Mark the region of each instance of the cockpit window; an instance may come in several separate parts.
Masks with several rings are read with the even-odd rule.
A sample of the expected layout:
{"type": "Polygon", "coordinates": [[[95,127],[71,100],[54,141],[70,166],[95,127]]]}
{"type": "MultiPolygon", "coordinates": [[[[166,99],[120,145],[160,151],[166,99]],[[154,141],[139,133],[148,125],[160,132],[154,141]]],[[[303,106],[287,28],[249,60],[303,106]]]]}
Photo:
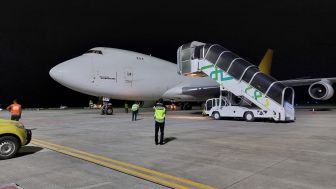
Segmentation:
{"type": "Polygon", "coordinates": [[[85,53],[86,54],[90,53],[101,54],[102,55],[103,54],[101,50],[90,50],[85,53]]]}

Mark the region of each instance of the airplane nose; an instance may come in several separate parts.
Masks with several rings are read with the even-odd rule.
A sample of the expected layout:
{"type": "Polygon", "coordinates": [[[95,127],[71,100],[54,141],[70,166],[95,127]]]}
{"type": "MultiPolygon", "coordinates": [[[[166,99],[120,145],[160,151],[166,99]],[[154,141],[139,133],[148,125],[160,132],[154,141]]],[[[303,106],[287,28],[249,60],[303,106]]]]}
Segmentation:
{"type": "Polygon", "coordinates": [[[61,66],[58,65],[54,67],[49,71],[49,74],[54,80],[59,81],[61,80],[63,76],[64,70],[61,66]]]}
{"type": "Polygon", "coordinates": [[[59,83],[64,84],[70,84],[74,76],[76,73],[74,73],[76,69],[76,63],[75,65],[73,61],[69,61],[58,64],[49,71],[49,76],[59,83]]]}
{"type": "Polygon", "coordinates": [[[54,79],[57,82],[69,88],[76,90],[81,90],[88,87],[88,82],[87,82],[90,75],[90,70],[91,66],[90,61],[85,57],[81,57],[81,56],[61,63],[52,68],[49,72],[50,77],[54,79]]]}

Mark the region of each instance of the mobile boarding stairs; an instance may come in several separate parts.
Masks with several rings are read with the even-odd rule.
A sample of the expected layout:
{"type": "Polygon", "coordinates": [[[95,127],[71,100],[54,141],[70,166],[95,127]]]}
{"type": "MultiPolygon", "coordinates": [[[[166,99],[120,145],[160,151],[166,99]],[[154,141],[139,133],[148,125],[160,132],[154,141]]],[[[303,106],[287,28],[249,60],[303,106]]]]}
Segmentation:
{"type": "Polygon", "coordinates": [[[247,121],[257,118],[270,118],[276,121],[295,121],[294,98],[294,92],[293,88],[287,86],[276,80],[270,76],[263,73],[254,65],[221,46],[217,44],[207,44],[195,41],[190,43],[185,44],[178,48],[177,57],[179,74],[194,77],[204,77],[208,76],[218,82],[221,90],[220,94],[224,91],[228,91],[253,106],[247,107],[238,106],[234,107],[227,101],[227,97],[223,99],[221,94],[219,99],[209,99],[206,103],[206,114],[216,117],[244,117],[247,121]],[[232,111],[227,111],[231,109],[232,111]]]}

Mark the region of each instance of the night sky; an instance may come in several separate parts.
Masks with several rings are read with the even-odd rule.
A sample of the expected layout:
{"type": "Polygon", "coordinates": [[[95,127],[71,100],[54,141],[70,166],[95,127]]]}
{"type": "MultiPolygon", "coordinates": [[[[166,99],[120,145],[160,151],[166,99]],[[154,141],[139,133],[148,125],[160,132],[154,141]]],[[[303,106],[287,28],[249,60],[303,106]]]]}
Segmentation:
{"type": "MultiPolygon", "coordinates": [[[[9,104],[13,98],[18,98],[24,107],[56,107],[61,105],[76,106],[88,106],[88,99],[97,99],[73,91],[62,86],[51,79],[48,73],[52,67],[64,61],[82,54],[90,48],[102,46],[125,49],[152,55],[169,61],[176,62],[176,52],[178,47],[183,44],[194,40],[211,43],[217,43],[234,52],[254,64],[258,64],[267,48],[274,48],[273,68],[272,75],[279,80],[297,78],[306,76],[313,77],[336,77],[336,1],[331,0],[325,1],[308,0],[304,1],[285,0],[281,1],[183,1],[176,2],[170,1],[155,1],[151,2],[141,1],[86,1],[36,0],[32,1],[2,1],[0,8],[0,103],[3,107],[9,104]]],[[[308,98],[307,87],[302,87],[297,90],[296,102],[315,101],[308,98]]],[[[336,103],[335,96],[327,103],[336,103]]]]}

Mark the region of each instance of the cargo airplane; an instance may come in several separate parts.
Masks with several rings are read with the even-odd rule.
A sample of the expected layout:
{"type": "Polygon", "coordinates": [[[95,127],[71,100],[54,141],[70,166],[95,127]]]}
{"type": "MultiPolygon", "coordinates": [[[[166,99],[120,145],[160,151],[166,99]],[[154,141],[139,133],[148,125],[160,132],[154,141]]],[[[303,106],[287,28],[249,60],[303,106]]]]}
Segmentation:
{"type": "MultiPolygon", "coordinates": [[[[59,64],[52,68],[49,73],[52,78],[61,84],[71,89],[88,95],[108,97],[112,99],[146,101],[154,101],[160,98],[167,100],[184,102],[197,101],[204,101],[219,94],[219,87],[216,81],[208,77],[189,77],[178,74],[176,64],[151,56],[135,52],[113,48],[96,47],[79,56],[59,64]]],[[[308,92],[311,97],[318,100],[326,100],[331,98],[335,92],[331,83],[336,82],[336,78],[318,78],[314,79],[299,79],[280,81],[289,86],[295,86],[310,85],[308,92]]],[[[270,73],[273,51],[268,49],[258,68],[266,74],[270,73]]]]}

